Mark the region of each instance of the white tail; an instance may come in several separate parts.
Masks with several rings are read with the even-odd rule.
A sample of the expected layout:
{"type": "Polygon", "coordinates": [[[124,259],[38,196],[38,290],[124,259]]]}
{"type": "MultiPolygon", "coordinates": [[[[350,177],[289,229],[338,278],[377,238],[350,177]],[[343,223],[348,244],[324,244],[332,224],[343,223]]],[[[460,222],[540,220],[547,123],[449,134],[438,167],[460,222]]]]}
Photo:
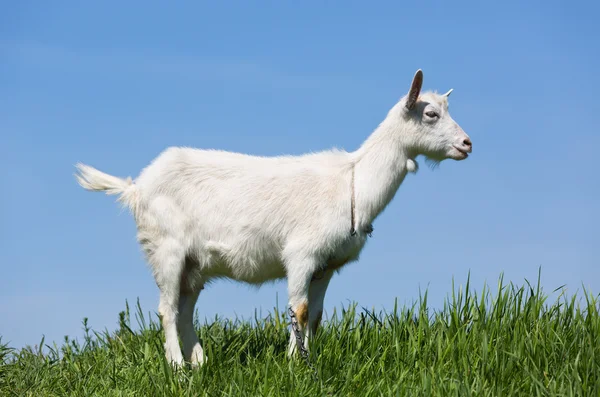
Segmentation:
{"type": "Polygon", "coordinates": [[[102,172],[90,166],[84,164],[78,163],[76,167],[79,173],[74,175],[78,182],[84,189],[91,191],[104,191],[109,195],[119,195],[118,201],[128,205],[132,210],[135,206],[135,202],[133,194],[135,190],[131,176],[125,179],[113,176],[102,172]]]}

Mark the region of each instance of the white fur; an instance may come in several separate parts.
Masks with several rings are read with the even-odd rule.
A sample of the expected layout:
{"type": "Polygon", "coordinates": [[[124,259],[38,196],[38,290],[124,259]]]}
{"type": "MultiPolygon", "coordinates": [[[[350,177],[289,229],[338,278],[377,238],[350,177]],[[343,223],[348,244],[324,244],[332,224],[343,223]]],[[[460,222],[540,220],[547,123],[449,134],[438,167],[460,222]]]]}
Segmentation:
{"type": "MultiPolygon", "coordinates": [[[[290,304],[295,311],[301,304],[308,304],[309,327],[303,326],[307,346],[310,330],[323,306],[323,301],[333,270],[327,270],[322,279],[311,281],[312,275],[329,260],[345,263],[357,260],[367,238],[366,229],[391,201],[407,173],[417,171],[416,156],[422,154],[436,162],[449,158],[462,159],[472,150],[467,136],[447,112],[447,96],[430,93],[420,93],[422,73],[417,71],[409,95],[403,97],[361,147],[354,152],[328,151],[300,156],[262,157],[221,151],[174,147],[166,149],[133,181],[110,176],[86,165],[78,164],[77,181],[86,189],[120,195],[120,200],[132,210],[138,230],[138,239],[145,252],[160,291],[159,313],[164,327],[166,358],[179,365],[184,358],[194,364],[203,364],[204,354],[192,325],[193,310],[199,293],[210,280],[222,277],[257,284],[287,277],[290,304]],[[352,195],[355,199],[355,236],[351,236],[352,195]],[[183,356],[178,344],[178,332],[182,339],[183,356]],[[432,110],[440,117],[425,116],[432,110]]],[[[293,337],[290,342],[290,353],[294,353],[293,337]]]]}

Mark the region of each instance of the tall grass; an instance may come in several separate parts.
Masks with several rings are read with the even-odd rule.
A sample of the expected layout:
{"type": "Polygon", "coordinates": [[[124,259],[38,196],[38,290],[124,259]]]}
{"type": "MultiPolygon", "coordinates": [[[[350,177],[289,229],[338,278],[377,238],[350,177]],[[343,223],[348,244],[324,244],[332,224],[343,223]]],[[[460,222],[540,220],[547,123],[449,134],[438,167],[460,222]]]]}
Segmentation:
{"type": "Polygon", "coordinates": [[[486,287],[479,293],[472,290],[468,282],[464,288],[454,288],[441,310],[435,312],[427,307],[427,292],[412,307],[399,308],[396,304],[390,313],[360,309],[354,304],[336,311],[323,325],[312,344],[311,359],[318,371],[319,380],[315,382],[309,368],[300,360],[286,360],[286,347],[289,336],[289,319],[276,308],[265,318],[252,321],[220,320],[200,326],[198,331],[209,360],[208,364],[197,370],[185,369],[173,371],[163,356],[163,335],[157,322],[144,316],[138,302],[134,316],[141,331],[132,331],[129,305],[119,318],[120,327],[115,333],[91,331],[84,320],[85,337],[81,343],[67,338],[61,347],[27,348],[15,352],[6,346],[0,347],[0,395],[134,396],[193,395],[227,396],[310,395],[370,396],[379,395],[443,396],[600,396],[600,324],[598,298],[584,290],[583,298],[560,296],[550,305],[540,286],[504,284],[501,276],[495,295],[486,287]]]}

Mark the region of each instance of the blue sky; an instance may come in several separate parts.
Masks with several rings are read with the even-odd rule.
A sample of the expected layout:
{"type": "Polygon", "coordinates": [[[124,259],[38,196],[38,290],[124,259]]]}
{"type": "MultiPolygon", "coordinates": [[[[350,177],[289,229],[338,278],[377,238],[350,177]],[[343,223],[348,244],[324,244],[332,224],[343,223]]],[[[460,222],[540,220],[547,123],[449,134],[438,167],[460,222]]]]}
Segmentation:
{"type": "MultiPolygon", "coordinates": [[[[434,171],[426,167],[405,180],[394,200],[374,224],[375,230],[360,259],[333,279],[325,301],[326,312],[354,300],[362,306],[389,310],[397,297],[400,304],[410,304],[428,287],[430,303],[439,307],[451,289],[452,276],[463,285],[470,270],[473,284],[479,290],[484,282],[494,285],[502,271],[507,281],[535,280],[541,265],[543,286],[548,292],[565,283],[570,294],[584,286],[600,293],[599,208],[600,180],[597,172],[600,47],[598,3],[534,2],[421,3],[391,2],[307,2],[300,3],[201,2],[154,3],[146,2],[19,2],[5,3],[0,18],[0,186],[0,267],[0,336],[13,347],[38,343],[43,334],[48,341],[61,341],[64,335],[81,336],[81,319],[87,316],[93,329],[114,329],[126,299],[133,303],[139,297],[144,310],[155,312],[159,294],[136,242],[134,220],[109,197],[84,191],[73,180],[74,163],[82,161],[114,175],[134,176],[167,146],[180,145],[223,149],[263,155],[295,154],[332,148],[356,149],[409,87],[414,71],[424,69],[424,89],[454,90],[449,102],[452,116],[472,138],[475,152],[464,162],[447,161],[434,171]]],[[[265,312],[287,300],[285,281],[258,288],[223,280],[202,292],[196,309],[202,318],[252,316],[255,309],[265,312]]]]}

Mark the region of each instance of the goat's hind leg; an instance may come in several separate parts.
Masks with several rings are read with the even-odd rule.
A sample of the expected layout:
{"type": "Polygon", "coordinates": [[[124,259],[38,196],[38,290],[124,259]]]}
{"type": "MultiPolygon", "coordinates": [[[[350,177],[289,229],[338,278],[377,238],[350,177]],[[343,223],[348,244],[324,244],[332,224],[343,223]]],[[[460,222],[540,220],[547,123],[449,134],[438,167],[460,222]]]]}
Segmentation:
{"type": "Polygon", "coordinates": [[[178,319],[178,309],[180,297],[180,291],[181,277],[185,262],[185,252],[182,246],[174,239],[165,239],[159,244],[157,244],[150,257],[149,260],[153,269],[155,279],[160,291],[160,297],[158,311],[160,315],[165,337],[165,342],[164,347],[167,361],[175,366],[179,366],[183,365],[183,356],[179,345],[177,325],[178,319]]]}
{"type": "MultiPolygon", "coordinates": [[[[204,364],[205,359],[202,347],[195,329],[193,321],[194,309],[200,292],[203,288],[202,284],[193,282],[193,281],[182,276],[179,305],[179,310],[178,327],[182,342],[184,355],[186,361],[190,362],[193,367],[204,364]]],[[[189,276],[188,272],[184,272],[185,276],[189,276]]],[[[189,268],[186,262],[186,270],[189,268]]]]}

